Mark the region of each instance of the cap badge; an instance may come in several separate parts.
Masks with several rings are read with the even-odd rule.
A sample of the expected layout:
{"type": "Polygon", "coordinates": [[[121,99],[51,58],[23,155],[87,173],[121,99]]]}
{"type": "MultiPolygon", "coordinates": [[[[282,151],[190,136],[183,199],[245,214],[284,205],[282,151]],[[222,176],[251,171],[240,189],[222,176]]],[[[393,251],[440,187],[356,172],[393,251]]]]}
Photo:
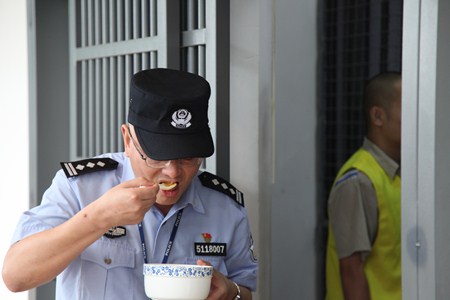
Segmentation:
{"type": "Polygon", "coordinates": [[[190,127],[192,125],[190,121],[192,117],[191,113],[186,109],[179,109],[172,114],[172,120],[171,125],[176,128],[183,129],[190,127]]]}

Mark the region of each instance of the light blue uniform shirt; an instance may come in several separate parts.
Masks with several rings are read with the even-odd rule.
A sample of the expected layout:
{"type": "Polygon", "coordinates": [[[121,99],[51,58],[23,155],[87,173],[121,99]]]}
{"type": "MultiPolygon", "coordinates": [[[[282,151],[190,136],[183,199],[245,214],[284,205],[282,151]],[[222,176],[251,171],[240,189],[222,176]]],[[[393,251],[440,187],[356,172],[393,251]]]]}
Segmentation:
{"type": "MultiPolygon", "coordinates": [[[[203,186],[196,175],[190,186],[179,201],[165,217],[153,206],[144,217],[143,224],[149,262],[161,263],[171,234],[178,209],[184,209],[180,224],[167,263],[177,263],[196,264],[197,259],[203,259],[212,263],[215,268],[232,280],[255,291],[256,287],[257,262],[253,255],[253,245],[246,210],[225,194],[203,186]],[[195,243],[205,243],[204,233],[211,235],[211,243],[226,243],[226,256],[196,256],[195,243]]],[[[56,278],[56,300],[74,299],[91,300],[109,299],[126,300],[148,299],[144,290],[143,265],[143,254],[137,225],[125,226],[127,235],[116,238],[110,238],[103,236],[84,251],[56,278]]],[[[29,235],[58,226],[69,219],[83,208],[98,198],[110,189],[120,183],[135,178],[128,159],[122,152],[103,155],[119,162],[118,169],[91,173],[68,179],[62,170],[58,171],[50,187],[44,194],[41,205],[31,209],[22,215],[13,237],[13,243],[29,235]]]]}

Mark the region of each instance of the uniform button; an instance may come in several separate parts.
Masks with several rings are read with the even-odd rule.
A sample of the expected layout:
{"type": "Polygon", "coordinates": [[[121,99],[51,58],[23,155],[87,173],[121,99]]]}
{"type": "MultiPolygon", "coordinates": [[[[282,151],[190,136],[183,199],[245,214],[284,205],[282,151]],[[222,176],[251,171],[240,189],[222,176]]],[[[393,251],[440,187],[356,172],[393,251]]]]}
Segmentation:
{"type": "Polygon", "coordinates": [[[110,265],[112,263],[112,259],[110,258],[105,258],[104,261],[105,264],[110,265]]]}

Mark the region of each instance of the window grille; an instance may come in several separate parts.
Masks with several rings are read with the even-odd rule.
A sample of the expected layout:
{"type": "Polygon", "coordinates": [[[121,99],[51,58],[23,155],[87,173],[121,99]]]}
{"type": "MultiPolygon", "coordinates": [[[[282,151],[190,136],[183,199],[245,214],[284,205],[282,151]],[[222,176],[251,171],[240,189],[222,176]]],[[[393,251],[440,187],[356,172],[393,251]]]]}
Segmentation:
{"type": "Polygon", "coordinates": [[[323,158],[321,168],[321,185],[319,194],[323,196],[325,202],[335,177],[339,169],[352,153],[360,147],[366,128],[363,110],[363,92],[365,83],[369,78],[382,71],[401,71],[402,10],[403,0],[368,0],[358,1],[341,0],[337,1],[321,1],[322,24],[320,37],[322,52],[321,80],[319,117],[321,130],[320,153],[323,158]]]}
{"type": "MultiPolygon", "coordinates": [[[[228,19],[220,25],[216,22],[219,9],[216,0],[180,0],[176,1],[160,0],[69,0],[70,54],[70,111],[71,117],[70,146],[72,159],[94,156],[104,152],[112,152],[123,151],[120,125],[126,122],[128,108],[129,80],[133,74],[143,69],[162,67],[167,67],[184,70],[204,77],[210,82],[212,91],[209,117],[213,138],[217,144],[216,106],[218,85],[217,78],[218,72],[227,73],[228,64],[218,67],[216,45],[221,37],[214,34],[219,26],[227,26],[228,19]]],[[[216,163],[216,154],[207,159],[203,167],[215,173],[216,163]]],[[[227,81],[219,85],[228,85],[227,81]]]]}

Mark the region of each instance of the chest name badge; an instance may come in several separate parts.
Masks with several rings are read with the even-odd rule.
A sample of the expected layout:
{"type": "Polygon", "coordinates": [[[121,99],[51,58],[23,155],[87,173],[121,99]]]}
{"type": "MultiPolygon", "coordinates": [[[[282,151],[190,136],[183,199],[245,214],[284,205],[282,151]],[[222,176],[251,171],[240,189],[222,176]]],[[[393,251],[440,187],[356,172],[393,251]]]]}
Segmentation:
{"type": "Polygon", "coordinates": [[[226,243],[195,243],[195,255],[200,256],[226,256],[227,254],[226,247],[226,243]]]}
{"type": "Polygon", "coordinates": [[[124,236],[126,236],[126,228],[122,226],[113,226],[115,227],[111,227],[104,235],[105,237],[110,238],[118,238],[124,236]]]}

